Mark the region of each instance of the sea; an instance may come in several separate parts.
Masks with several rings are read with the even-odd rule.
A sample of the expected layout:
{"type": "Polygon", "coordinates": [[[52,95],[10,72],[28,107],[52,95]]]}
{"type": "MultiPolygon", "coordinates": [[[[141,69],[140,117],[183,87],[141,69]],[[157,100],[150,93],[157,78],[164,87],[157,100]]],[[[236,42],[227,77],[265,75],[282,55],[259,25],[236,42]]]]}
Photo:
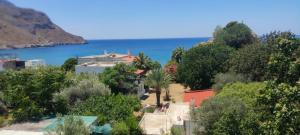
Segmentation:
{"type": "Polygon", "coordinates": [[[19,49],[14,49],[0,50],[0,54],[10,54],[14,55],[21,60],[42,59],[46,62],[47,65],[59,66],[63,64],[66,59],[73,57],[80,57],[84,56],[104,54],[104,52],[111,53],[120,53],[127,54],[128,50],[132,55],[138,55],[139,52],[143,52],[153,60],[160,62],[163,65],[167,63],[170,59],[173,50],[178,47],[183,47],[186,49],[188,49],[198,44],[198,43],[207,41],[210,39],[207,37],[200,38],[179,38],[157,39],[127,39],[105,40],[88,40],[88,44],[78,45],[80,44],[68,45],[62,45],[50,47],[25,48],[19,49]]]}

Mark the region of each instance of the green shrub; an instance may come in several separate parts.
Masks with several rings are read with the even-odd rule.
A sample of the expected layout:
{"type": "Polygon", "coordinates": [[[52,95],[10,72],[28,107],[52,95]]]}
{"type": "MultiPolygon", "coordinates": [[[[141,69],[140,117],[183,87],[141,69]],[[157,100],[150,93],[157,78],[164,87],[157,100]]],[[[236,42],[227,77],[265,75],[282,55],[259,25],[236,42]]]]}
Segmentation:
{"type": "Polygon", "coordinates": [[[76,58],[71,58],[67,59],[61,67],[63,70],[68,71],[75,71],[75,67],[78,63],[78,59],[76,58]]]}
{"type": "Polygon", "coordinates": [[[234,50],[230,47],[222,45],[209,45],[205,46],[200,46],[194,47],[187,51],[183,57],[182,61],[179,65],[177,71],[177,76],[180,82],[182,82],[185,86],[189,86],[190,88],[195,90],[200,89],[205,89],[211,87],[213,78],[217,73],[226,71],[226,68],[225,63],[229,57],[229,56],[234,50]]]}
{"type": "Polygon", "coordinates": [[[119,123],[115,123],[113,127],[112,134],[113,135],[130,135],[130,131],[128,127],[125,122],[117,122],[119,123]]]}
{"type": "Polygon", "coordinates": [[[67,100],[69,105],[73,105],[77,102],[86,100],[87,99],[92,96],[98,96],[107,95],[111,92],[109,88],[102,83],[100,81],[96,75],[88,75],[88,76],[75,82],[73,85],[62,90],[57,96],[60,96],[67,100]]]}
{"type": "Polygon", "coordinates": [[[233,72],[228,72],[226,73],[218,73],[218,74],[214,76],[214,83],[212,87],[214,91],[214,92],[218,93],[221,92],[222,88],[227,84],[230,84],[236,82],[248,82],[248,79],[241,74],[237,74],[233,72]]]}
{"type": "MultiPolygon", "coordinates": [[[[65,116],[64,118],[64,122],[63,124],[59,124],[55,130],[55,133],[58,135],[90,135],[90,129],[87,127],[86,126],[84,122],[80,117],[72,116],[65,116]]],[[[58,120],[61,120],[61,118],[58,118],[58,120]]]]}

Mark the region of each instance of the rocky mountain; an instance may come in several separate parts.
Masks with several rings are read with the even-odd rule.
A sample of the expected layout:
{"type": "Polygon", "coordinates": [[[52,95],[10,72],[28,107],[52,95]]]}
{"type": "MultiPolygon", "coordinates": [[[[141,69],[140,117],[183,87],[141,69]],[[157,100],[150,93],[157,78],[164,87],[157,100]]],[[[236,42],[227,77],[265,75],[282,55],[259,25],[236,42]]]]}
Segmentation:
{"type": "Polygon", "coordinates": [[[82,37],[76,36],[66,32],[58,26],[51,22],[47,15],[41,12],[32,9],[20,8],[11,3],[6,0],[0,0],[0,49],[11,48],[23,48],[28,47],[49,46],[65,44],[82,44],[86,42],[82,37]]]}

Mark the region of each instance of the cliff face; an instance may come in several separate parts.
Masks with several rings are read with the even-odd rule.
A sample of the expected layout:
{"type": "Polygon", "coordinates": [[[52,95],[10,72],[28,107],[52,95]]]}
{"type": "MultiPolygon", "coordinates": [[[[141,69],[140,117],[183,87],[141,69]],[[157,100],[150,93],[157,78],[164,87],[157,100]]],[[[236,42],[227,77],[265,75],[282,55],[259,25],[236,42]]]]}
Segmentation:
{"type": "Polygon", "coordinates": [[[5,0],[0,0],[0,49],[9,48],[20,48],[42,46],[49,46],[63,44],[82,44],[86,42],[82,37],[76,36],[66,32],[58,26],[51,22],[51,21],[46,14],[30,9],[20,8],[5,0]]]}

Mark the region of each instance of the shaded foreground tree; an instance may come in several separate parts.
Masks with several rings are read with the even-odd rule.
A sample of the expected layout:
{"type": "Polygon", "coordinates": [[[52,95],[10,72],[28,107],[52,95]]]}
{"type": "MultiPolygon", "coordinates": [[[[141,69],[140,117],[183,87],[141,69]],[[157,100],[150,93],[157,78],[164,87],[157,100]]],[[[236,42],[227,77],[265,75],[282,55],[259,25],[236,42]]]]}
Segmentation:
{"type": "Polygon", "coordinates": [[[154,88],[156,92],[157,106],[160,106],[160,97],[162,89],[165,88],[166,90],[166,96],[168,99],[169,95],[168,88],[172,78],[161,69],[154,69],[156,70],[152,70],[150,74],[149,74],[145,80],[145,84],[146,84],[150,87],[154,88]]]}
{"type": "Polygon", "coordinates": [[[268,83],[266,88],[260,91],[260,94],[257,101],[258,103],[258,108],[261,115],[260,122],[263,129],[264,134],[282,135],[291,134],[298,134],[300,131],[300,126],[299,128],[300,122],[300,86],[291,86],[285,83],[277,84],[274,81],[268,82],[268,83]]]}
{"type": "Polygon", "coordinates": [[[228,59],[230,55],[230,54],[235,50],[230,47],[222,45],[209,45],[205,46],[200,46],[194,47],[188,50],[184,56],[182,61],[179,65],[177,70],[177,74],[178,80],[184,84],[185,86],[189,86],[192,90],[203,89],[205,89],[211,87],[213,82],[213,78],[217,73],[227,71],[225,63],[228,59]]]}

